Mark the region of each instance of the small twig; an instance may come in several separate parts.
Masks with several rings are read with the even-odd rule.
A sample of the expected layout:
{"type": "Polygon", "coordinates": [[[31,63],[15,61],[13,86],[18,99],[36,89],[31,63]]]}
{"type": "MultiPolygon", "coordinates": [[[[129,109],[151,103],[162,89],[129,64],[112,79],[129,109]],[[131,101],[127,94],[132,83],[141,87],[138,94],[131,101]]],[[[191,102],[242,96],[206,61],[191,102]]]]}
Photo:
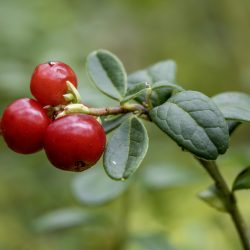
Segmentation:
{"type": "Polygon", "coordinates": [[[143,114],[144,115],[148,116],[148,110],[143,106],[139,104],[125,104],[122,106],[113,107],[97,108],[90,108],[82,104],[70,104],[65,107],[63,112],[59,113],[57,117],[58,118],[68,114],[77,113],[81,113],[90,115],[95,116],[102,116],[115,115],[129,113],[137,113],[141,115],[143,114]]]}
{"type": "Polygon", "coordinates": [[[98,116],[103,116],[119,114],[127,113],[132,112],[137,112],[145,114],[148,112],[146,108],[141,105],[137,104],[129,105],[127,105],[115,107],[97,108],[89,108],[89,112],[88,113],[89,115],[98,116]]]}

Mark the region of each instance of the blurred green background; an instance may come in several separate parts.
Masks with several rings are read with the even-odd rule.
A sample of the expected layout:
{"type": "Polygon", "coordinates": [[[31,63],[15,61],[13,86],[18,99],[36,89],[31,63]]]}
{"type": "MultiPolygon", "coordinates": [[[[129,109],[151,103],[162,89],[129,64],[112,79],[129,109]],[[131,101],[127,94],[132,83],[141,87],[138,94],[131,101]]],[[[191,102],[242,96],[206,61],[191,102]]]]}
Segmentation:
{"type": "MultiPolygon", "coordinates": [[[[184,88],[199,90],[210,96],[223,91],[234,90],[250,92],[250,2],[245,0],[186,0],[129,0],[125,1],[69,0],[40,1],[22,0],[0,0],[0,110],[15,99],[30,95],[29,88],[29,81],[34,68],[37,64],[51,60],[60,60],[70,64],[79,77],[81,94],[86,102],[94,106],[104,106],[112,103],[97,92],[87,79],[84,64],[86,56],[93,50],[103,48],[110,50],[120,57],[129,73],[164,59],[174,59],[178,65],[177,80],[184,88]]],[[[197,193],[209,185],[210,181],[203,169],[195,162],[191,155],[184,153],[172,142],[152,125],[148,124],[150,143],[149,152],[141,167],[122,196],[101,206],[83,204],[72,192],[72,180],[78,175],[57,170],[49,164],[43,152],[28,156],[18,155],[10,151],[1,139],[0,204],[0,250],[77,250],[81,249],[92,250],[139,250],[143,249],[158,250],[168,249],[185,250],[241,249],[236,233],[228,216],[209,208],[195,197],[197,193]],[[45,214],[57,210],[62,211],[54,221],[48,217],[39,224],[39,218],[45,214]]],[[[232,137],[231,146],[227,154],[219,159],[221,170],[230,184],[239,171],[250,163],[249,134],[249,126],[243,125],[232,137]]],[[[241,191],[237,194],[241,210],[250,225],[250,212],[249,191],[241,191]]],[[[93,181],[84,192],[95,198],[94,194],[98,182],[93,181]]],[[[103,173],[102,178],[108,178],[103,173]]]]}

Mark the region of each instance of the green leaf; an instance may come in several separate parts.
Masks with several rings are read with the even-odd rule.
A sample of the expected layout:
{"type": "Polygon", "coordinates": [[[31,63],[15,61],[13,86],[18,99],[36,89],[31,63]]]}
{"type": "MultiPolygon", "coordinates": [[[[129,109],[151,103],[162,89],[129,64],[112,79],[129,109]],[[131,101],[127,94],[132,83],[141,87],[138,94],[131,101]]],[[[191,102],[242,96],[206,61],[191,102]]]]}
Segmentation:
{"type": "Polygon", "coordinates": [[[102,166],[98,165],[79,175],[74,179],[72,187],[75,195],[78,200],[83,203],[87,205],[102,205],[115,199],[119,197],[129,186],[129,182],[118,182],[111,179],[107,176],[102,166]]]}
{"type": "Polygon", "coordinates": [[[129,87],[127,91],[126,97],[137,93],[141,91],[142,90],[144,90],[149,87],[148,83],[146,82],[141,82],[137,83],[129,87]]]}
{"type": "MultiPolygon", "coordinates": [[[[171,82],[175,80],[176,70],[176,65],[174,61],[170,60],[166,60],[153,65],[144,70],[140,70],[133,73],[128,76],[128,86],[130,87],[140,82],[145,82],[149,83],[152,87],[155,82],[164,81],[171,81],[171,82]]],[[[160,105],[166,101],[171,95],[172,91],[172,89],[166,88],[163,88],[159,89],[155,89],[152,94],[151,99],[152,104],[154,107],[160,105]]],[[[141,103],[145,102],[145,96],[141,96],[136,99],[139,103],[141,103]]]]}
{"type": "Polygon", "coordinates": [[[154,165],[154,167],[150,166],[147,167],[143,172],[142,177],[142,181],[145,186],[151,189],[160,189],[176,187],[186,185],[190,183],[195,181],[197,179],[195,175],[191,172],[186,170],[185,168],[177,166],[165,165],[154,165]]]}
{"type": "Polygon", "coordinates": [[[171,97],[172,93],[172,89],[168,88],[168,87],[165,88],[157,89],[152,92],[151,99],[152,106],[155,107],[160,105],[164,103],[171,97]]]}
{"type": "Polygon", "coordinates": [[[238,174],[238,176],[236,177],[232,187],[233,191],[238,190],[246,189],[250,189],[250,167],[248,167],[246,168],[238,174]]]}
{"type": "Polygon", "coordinates": [[[219,154],[224,154],[228,147],[229,137],[228,126],[222,114],[215,104],[211,101],[212,100],[200,92],[192,91],[182,91],[173,96],[165,103],[160,106],[156,107],[150,111],[150,116],[153,122],[173,139],[178,145],[199,157],[209,160],[215,160],[219,154]]]}
{"type": "Polygon", "coordinates": [[[127,93],[125,97],[121,102],[121,104],[125,103],[131,100],[136,98],[137,97],[144,95],[144,97],[146,93],[148,88],[149,88],[149,85],[145,82],[141,82],[143,83],[139,83],[134,85],[129,88],[128,89],[127,93]]]}
{"type": "Polygon", "coordinates": [[[226,119],[238,121],[243,122],[250,122],[250,95],[244,93],[236,92],[227,92],[216,95],[211,99],[214,101],[221,111],[226,119]]]}
{"type": "Polygon", "coordinates": [[[118,127],[127,119],[132,115],[128,113],[129,114],[125,114],[112,116],[112,120],[110,117],[101,117],[102,125],[104,129],[106,134],[110,133],[111,132],[118,127]]]}
{"type": "Polygon", "coordinates": [[[128,81],[129,85],[132,85],[141,82],[147,82],[152,84],[152,83],[160,81],[175,81],[176,71],[176,65],[174,61],[170,60],[166,60],[150,66],[144,70],[139,70],[133,73],[128,76],[128,81]]]}
{"type": "Polygon", "coordinates": [[[36,230],[44,232],[49,231],[49,232],[54,231],[65,229],[77,226],[84,224],[92,223],[93,221],[93,216],[86,212],[78,208],[64,208],[66,209],[61,209],[51,212],[48,213],[35,220],[33,224],[36,230]]]}
{"type": "Polygon", "coordinates": [[[129,87],[127,93],[126,97],[121,101],[121,105],[122,104],[130,100],[135,99],[139,100],[140,103],[143,103],[146,99],[147,89],[150,88],[153,90],[151,99],[153,106],[157,106],[161,104],[167,100],[170,96],[172,92],[174,92],[183,91],[184,89],[180,86],[176,84],[172,83],[168,81],[158,81],[160,82],[155,82],[150,85],[149,83],[144,82],[135,84],[129,87]]]}
{"type": "Polygon", "coordinates": [[[146,69],[151,78],[153,82],[161,81],[164,80],[171,81],[175,81],[176,71],[176,63],[172,60],[167,60],[160,62],[153,65],[146,69]]]}
{"type": "Polygon", "coordinates": [[[168,88],[172,90],[180,91],[184,91],[184,89],[180,86],[176,84],[172,83],[168,81],[158,81],[160,82],[156,82],[152,84],[152,90],[156,90],[164,88],[168,88]]]}
{"type": "Polygon", "coordinates": [[[141,163],[143,159],[146,154],[148,147],[148,137],[146,129],[143,124],[139,119],[133,116],[128,119],[114,132],[107,145],[104,154],[104,167],[108,175],[112,178],[117,180],[121,180],[126,179],[135,172],[141,163]]]}
{"type": "Polygon", "coordinates": [[[151,84],[153,82],[152,79],[148,73],[147,70],[141,70],[137,71],[133,73],[128,76],[128,87],[132,87],[133,85],[143,82],[147,82],[151,84]]]}
{"type": "Polygon", "coordinates": [[[105,50],[98,50],[93,52],[88,56],[87,61],[87,70],[89,75],[91,79],[95,84],[103,93],[116,100],[121,100],[125,96],[127,89],[127,77],[126,72],[123,65],[119,59],[113,54],[105,50]]]}
{"type": "Polygon", "coordinates": [[[215,185],[211,185],[206,189],[198,193],[198,197],[210,206],[214,208],[219,211],[223,212],[227,212],[226,208],[225,207],[223,202],[222,201],[221,196],[218,190],[215,185]]]}

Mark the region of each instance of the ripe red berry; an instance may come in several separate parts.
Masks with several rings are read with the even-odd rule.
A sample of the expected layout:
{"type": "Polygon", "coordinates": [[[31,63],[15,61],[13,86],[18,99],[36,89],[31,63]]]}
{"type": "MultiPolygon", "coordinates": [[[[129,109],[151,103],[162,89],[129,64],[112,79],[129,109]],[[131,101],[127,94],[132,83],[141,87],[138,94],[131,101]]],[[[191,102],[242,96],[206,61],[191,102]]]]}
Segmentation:
{"type": "Polygon", "coordinates": [[[30,88],[31,92],[36,99],[43,105],[54,105],[67,104],[63,96],[67,91],[67,86],[66,81],[70,81],[77,88],[77,79],[76,75],[72,69],[66,64],[62,62],[49,62],[47,63],[41,64],[36,67],[33,73],[30,84],[30,88]]]}
{"type": "Polygon", "coordinates": [[[26,154],[33,153],[43,148],[43,141],[45,132],[50,122],[50,120],[44,110],[38,102],[34,100],[27,98],[23,98],[15,101],[6,108],[2,117],[1,124],[1,128],[3,137],[8,146],[13,150],[18,153],[26,154]]]}
{"type": "Polygon", "coordinates": [[[104,131],[102,127],[96,119],[91,116],[82,114],[76,114],[72,115],[68,115],[58,119],[51,123],[47,129],[45,136],[44,147],[48,158],[52,164],[56,167],[60,169],[79,172],[84,170],[95,164],[99,159],[103,153],[105,147],[106,141],[106,136],[104,131]]]}

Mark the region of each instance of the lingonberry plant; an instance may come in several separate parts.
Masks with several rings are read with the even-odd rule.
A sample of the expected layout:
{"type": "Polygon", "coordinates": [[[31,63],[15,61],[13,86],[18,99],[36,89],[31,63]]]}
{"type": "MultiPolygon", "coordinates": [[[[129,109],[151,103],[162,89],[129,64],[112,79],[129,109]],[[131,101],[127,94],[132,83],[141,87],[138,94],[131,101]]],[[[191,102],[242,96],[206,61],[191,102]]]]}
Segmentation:
{"type": "MultiPolygon", "coordinates": [[[[115,180],[121,181],[128,179],[137,170],[146,154],[149,141],[144,121],[153,123],[181,147],[185,151],[190,153],[204,168],[215,183],[198,196],[213,207],[230,215],[239,235],[244,250],[250,250],[250,244],[246,226],[239,211],[235,194],[236,190],[250,188],[250,169],[246,167],[236,178],[231,187],[228,186],[216,163],[216,159],[227,151],[231,134],[242,122],[250,122],[250,96],[244,93],[234,92],[225,92],[210,98],[201,92],[186,90],[174,82],[174,62],[170,60],[161,62],[127,76],[126,72],[120,60],[113,54],[105,50],[99,50],[91,53],[87,59],[87,71],[91,80],[101,92],[117,102],[117,106],[99,108],[89,107],[84,104],[76,88],[77,84],[75,73],[64,63],[52,62],[40,65],[36,68],[31,80],[31,92],[40,104],[33,100],[23,99],[16,101],[16,107],[12,105],[7,108],[3,115],[1,128],[3,136],[10,148],[20,153],[35,152],[43,146],[51,163],[59,169],[74,171],[82,171],[95,164],[103,154],[103,166],[108,176],[115,180]],[[112,132],[107,144],[105,134],[112,132]]],[[[110,189],[109,198],[119,195],[126,189],[118,184],[110,189]]],[[[81,187],[84,183],[77,180],[74,184],[78,194],[86,189],[81,187]]],[[[85,180],[94,177],[87,171],[85,180]]]]}

